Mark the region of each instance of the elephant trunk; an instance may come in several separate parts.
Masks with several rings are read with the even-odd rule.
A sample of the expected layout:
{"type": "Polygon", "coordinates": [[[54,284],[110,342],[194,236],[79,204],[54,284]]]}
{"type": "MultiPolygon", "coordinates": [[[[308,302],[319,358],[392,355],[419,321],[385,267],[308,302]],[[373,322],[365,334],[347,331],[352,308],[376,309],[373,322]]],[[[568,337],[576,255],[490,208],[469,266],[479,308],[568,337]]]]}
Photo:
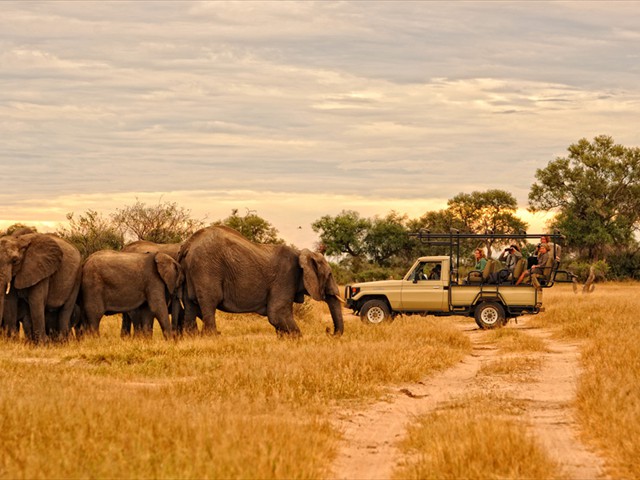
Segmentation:
{"type": "Polygon", "coordinates": [[[182,334],[184,314],[184,310],[182,302],[183,294],[183,286],[181,285],[176,288],[176,290],[172,296],[171,305],[171,320],[172,330],[174,335],[178,335],[182,334]]]}
{"type": "Polygon", "coordinates": [[[5,298],[9,295],[11,288],[11,272],[10,270],[7,272],[0,272],[0,289],[1,287],[0,296],[0,325],[2,325],[4,320],[5,298]]]}
{"type": "Polygon", "coordinates": [[[4,293],[5,292],[0,292],[0,326],[4,325],[3,324],[4,317],[5,299],[8,294],[4,293]]]}
{"type": "MultiPolygon", "coordinates": [[[[333,335],[337,337],[342,336],[344,329],[342,307],[340,300],[337,295],[331,295],[326,297],[326,302],[329,307],[334,326],[334,330],[333,335]]],[[[330,333],[328,328],[327,330],[329,334],[330,333]]]]}

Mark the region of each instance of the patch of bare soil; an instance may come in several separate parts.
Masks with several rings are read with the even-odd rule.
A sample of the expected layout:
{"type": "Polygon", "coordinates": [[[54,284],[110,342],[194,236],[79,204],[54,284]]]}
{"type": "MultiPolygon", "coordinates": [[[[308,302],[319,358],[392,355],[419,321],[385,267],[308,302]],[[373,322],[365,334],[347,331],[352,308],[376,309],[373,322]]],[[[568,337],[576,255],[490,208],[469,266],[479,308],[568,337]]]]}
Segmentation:
{"type": "Polygon", "coordinates": [[[527,334],[545,339],[548,352],[527,352],[527,356],[539,359],[541,367],[532,371],[526,382],[516,376],[491,374],[491,364],[514,355],[502,352],[494,345],[486,342],[487,332],[467,323],[458,325],[472,342],[473,352],[457,365],[447,371],[418,383],[399,387],[384,400],[364,410],[345,412],[338,420],[338,427],[345,435],[332,469],[331,479],[389,479],[403,458],[396,445],[405,435],[406,427],[414,421],[415,416],[426,414],[455,399],[488,392],[503,394],[520,401],[525,411],[516,418],[524,421],[546,453],[561,465],[563,478],[572,479],[588,479],[605,478],[603,460],[579,441],[572,403],[575,397],[577,380],[581,372],[578,345],[563,343],[551,339],[549,332],[529,327],[525,316],[516,324],[512,322],[506,327],[526,330],[527,334]]]}

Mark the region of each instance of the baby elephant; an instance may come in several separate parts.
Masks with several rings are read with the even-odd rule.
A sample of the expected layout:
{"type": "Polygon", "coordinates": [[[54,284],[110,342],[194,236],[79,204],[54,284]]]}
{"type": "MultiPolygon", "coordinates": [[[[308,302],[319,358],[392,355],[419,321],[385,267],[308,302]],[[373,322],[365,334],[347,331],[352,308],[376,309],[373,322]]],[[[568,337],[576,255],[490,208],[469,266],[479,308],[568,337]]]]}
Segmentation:
{"type": "Polygon", "coordinates": [[[173,293],[185,281],[180,265],[168,255],[161,253],[146,253],[99,251],[88,257],[83,268],[81,293],[84,312],[84,327],[88,333],[98,333],[100,321],[103,315],[108,314],[128,312],[145,305],[141,311],[148,311],[151,324],[154,317],[158,319],[166,339],[172,336],[171,325],[169,321],[167,303],[173,293]]]}

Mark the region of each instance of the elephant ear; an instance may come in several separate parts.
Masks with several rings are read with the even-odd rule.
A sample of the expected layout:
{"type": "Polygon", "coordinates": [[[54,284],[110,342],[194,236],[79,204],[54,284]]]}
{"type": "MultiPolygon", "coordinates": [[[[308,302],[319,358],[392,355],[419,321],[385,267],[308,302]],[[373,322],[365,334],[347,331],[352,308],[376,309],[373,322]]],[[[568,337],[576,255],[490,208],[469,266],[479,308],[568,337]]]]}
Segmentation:
{"type": "Polygon", "coordinates": [[[183,278],[182,269],[176,261],[168,255],[161,253],[157,253],[155,256],[155,260],[158,272],[168,289],[170,294],[173,294],[175,290],[183,278]]]}
{"type": "Polygon", "coordinates": [[[56,242],[51,236],[38,234],[34,236],[28,235],[18,237],[18,242],[21,252],[24,248],[24,255],[15,276],[14,283],[15,288],[20,289],[28,288],[53,275],[61,266],[63,254],[62,250],[56,242]]]}
{"type": "Polygon", "coordinates": [[[307,249],[303,249],[300,254],[299,259],[299,264],[303,271],[303,281],[305,289],[314,300],[321,301],[325,299],[327,283],[331,277],[331,270],[327,262],[322,255],[312,252],[307,249]]]}

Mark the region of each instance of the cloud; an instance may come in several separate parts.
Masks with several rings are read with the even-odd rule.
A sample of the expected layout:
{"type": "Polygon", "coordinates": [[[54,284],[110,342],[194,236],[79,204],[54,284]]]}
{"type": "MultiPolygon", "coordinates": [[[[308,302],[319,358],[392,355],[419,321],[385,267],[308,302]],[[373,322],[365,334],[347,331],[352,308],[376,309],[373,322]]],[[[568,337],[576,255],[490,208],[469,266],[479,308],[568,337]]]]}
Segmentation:
{"type": "Polygon", "coordinates": [[[166,2],[4,2],[0,27],[0,215],[3,219],[36,218],[46,222],[76,208],[131,203],[136,196],[176,195],[194,210],[209,191],[219,219],[231,208],[252,208],[276,213],[305,204],[305,221],[355,205],[366,215],[387,213],[387,206],[409,213],[410,206],[438,204],[460,192],[498,188],[513,192],[523,208],[536,171],[580,138],[610,133],[619,144],[634,145],[640,143],[637,74],[638,11],[624,3],[572,2],[537,3],[345,2],[166,2]],[[245,198],[233,192],[252,192],[245,198]]]}

